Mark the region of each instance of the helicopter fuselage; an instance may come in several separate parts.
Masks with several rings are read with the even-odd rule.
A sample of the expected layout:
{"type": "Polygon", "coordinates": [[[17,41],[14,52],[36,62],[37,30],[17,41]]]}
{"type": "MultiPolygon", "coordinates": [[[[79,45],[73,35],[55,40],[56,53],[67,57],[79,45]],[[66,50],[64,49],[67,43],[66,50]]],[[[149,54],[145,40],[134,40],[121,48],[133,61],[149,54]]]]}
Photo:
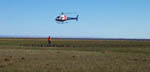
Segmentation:
{"type": "Polygon", "coordinates": [[[70,17],[65,16],[67,15],[61,15],[56,17],[56,21],[61,22],[63,22],[69,20],[76,20],[77,22],[78,18],[78,14],[76,18],[70,17]]]}

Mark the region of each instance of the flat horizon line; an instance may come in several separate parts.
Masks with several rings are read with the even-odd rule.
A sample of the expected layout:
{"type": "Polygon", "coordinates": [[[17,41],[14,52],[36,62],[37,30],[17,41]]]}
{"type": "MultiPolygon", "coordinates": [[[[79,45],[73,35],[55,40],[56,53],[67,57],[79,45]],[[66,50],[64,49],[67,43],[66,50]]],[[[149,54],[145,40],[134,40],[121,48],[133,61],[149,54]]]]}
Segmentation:
{"type": "MultiPolygon", "coordinates": [[[[146,40],[150,41],[150,39],[142,38],[102,38],[96,37],[98,38],[94,37],[51,37],[54,39],[62,39],[75,40],[146,40]]],[[[5,38],[12,39],[23,39],[21,38],[26,39],[36,39],[40,38],[42,39],[46,39],[49,37],[21,37],[15,36],[17,37],[13,36],[15,37],[11,36],[13,37],[9,36],[5,36],[7,37],[1,36],[0,37],[1,39],[5,38]]]]}

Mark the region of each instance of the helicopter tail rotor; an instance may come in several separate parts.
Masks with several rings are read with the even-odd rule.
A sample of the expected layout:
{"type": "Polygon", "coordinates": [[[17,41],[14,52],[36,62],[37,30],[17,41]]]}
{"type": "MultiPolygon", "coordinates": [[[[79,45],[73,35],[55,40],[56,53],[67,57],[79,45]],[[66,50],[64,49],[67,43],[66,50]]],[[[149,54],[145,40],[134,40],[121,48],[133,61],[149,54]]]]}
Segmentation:
{"type": "Polygon", "coordinates": [[[78,19],[79,15],[76,16],[76,21],[78,21],[78,19]]]}

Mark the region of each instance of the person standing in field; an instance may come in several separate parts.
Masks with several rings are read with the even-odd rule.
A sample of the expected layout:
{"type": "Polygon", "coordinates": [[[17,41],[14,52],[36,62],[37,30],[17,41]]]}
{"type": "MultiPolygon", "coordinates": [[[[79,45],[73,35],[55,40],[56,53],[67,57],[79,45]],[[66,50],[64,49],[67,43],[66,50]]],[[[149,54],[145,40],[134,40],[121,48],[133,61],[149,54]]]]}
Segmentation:
{"type": "Polygon", "coordinates": [[[48,40],[48,44],[51,44],[51,37],[49,35],[48,40]]]}

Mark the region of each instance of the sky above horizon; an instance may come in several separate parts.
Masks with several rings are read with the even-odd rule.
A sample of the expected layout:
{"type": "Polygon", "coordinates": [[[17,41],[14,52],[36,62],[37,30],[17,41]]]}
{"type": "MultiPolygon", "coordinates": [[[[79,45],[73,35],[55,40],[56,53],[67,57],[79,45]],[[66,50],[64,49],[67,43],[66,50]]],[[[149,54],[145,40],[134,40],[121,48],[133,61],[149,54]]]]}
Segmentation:
{"type": "MultiPolygon", "coordinates": [[[[32,36],[37,37],[35,36],[42,37],[46,37],[50,35],[50,36],[55,37],[81,37],[102,38],[150,38],[150,1],[148,0],[85,0],[34,0],[1,0],[0,3],[0,37],[1,35],[10,36],[32,36]],[[57,24],[55,20],[56,16],[57,16],[62,12],[75,12],[80,15],[79,16],[79,20],[78,22],[74,21],[70,21],[69,20],[67,24],[57,24]]],[[[71,14],[67,16],[75,17],[77,15],[75,14],[71,14]]]]}

